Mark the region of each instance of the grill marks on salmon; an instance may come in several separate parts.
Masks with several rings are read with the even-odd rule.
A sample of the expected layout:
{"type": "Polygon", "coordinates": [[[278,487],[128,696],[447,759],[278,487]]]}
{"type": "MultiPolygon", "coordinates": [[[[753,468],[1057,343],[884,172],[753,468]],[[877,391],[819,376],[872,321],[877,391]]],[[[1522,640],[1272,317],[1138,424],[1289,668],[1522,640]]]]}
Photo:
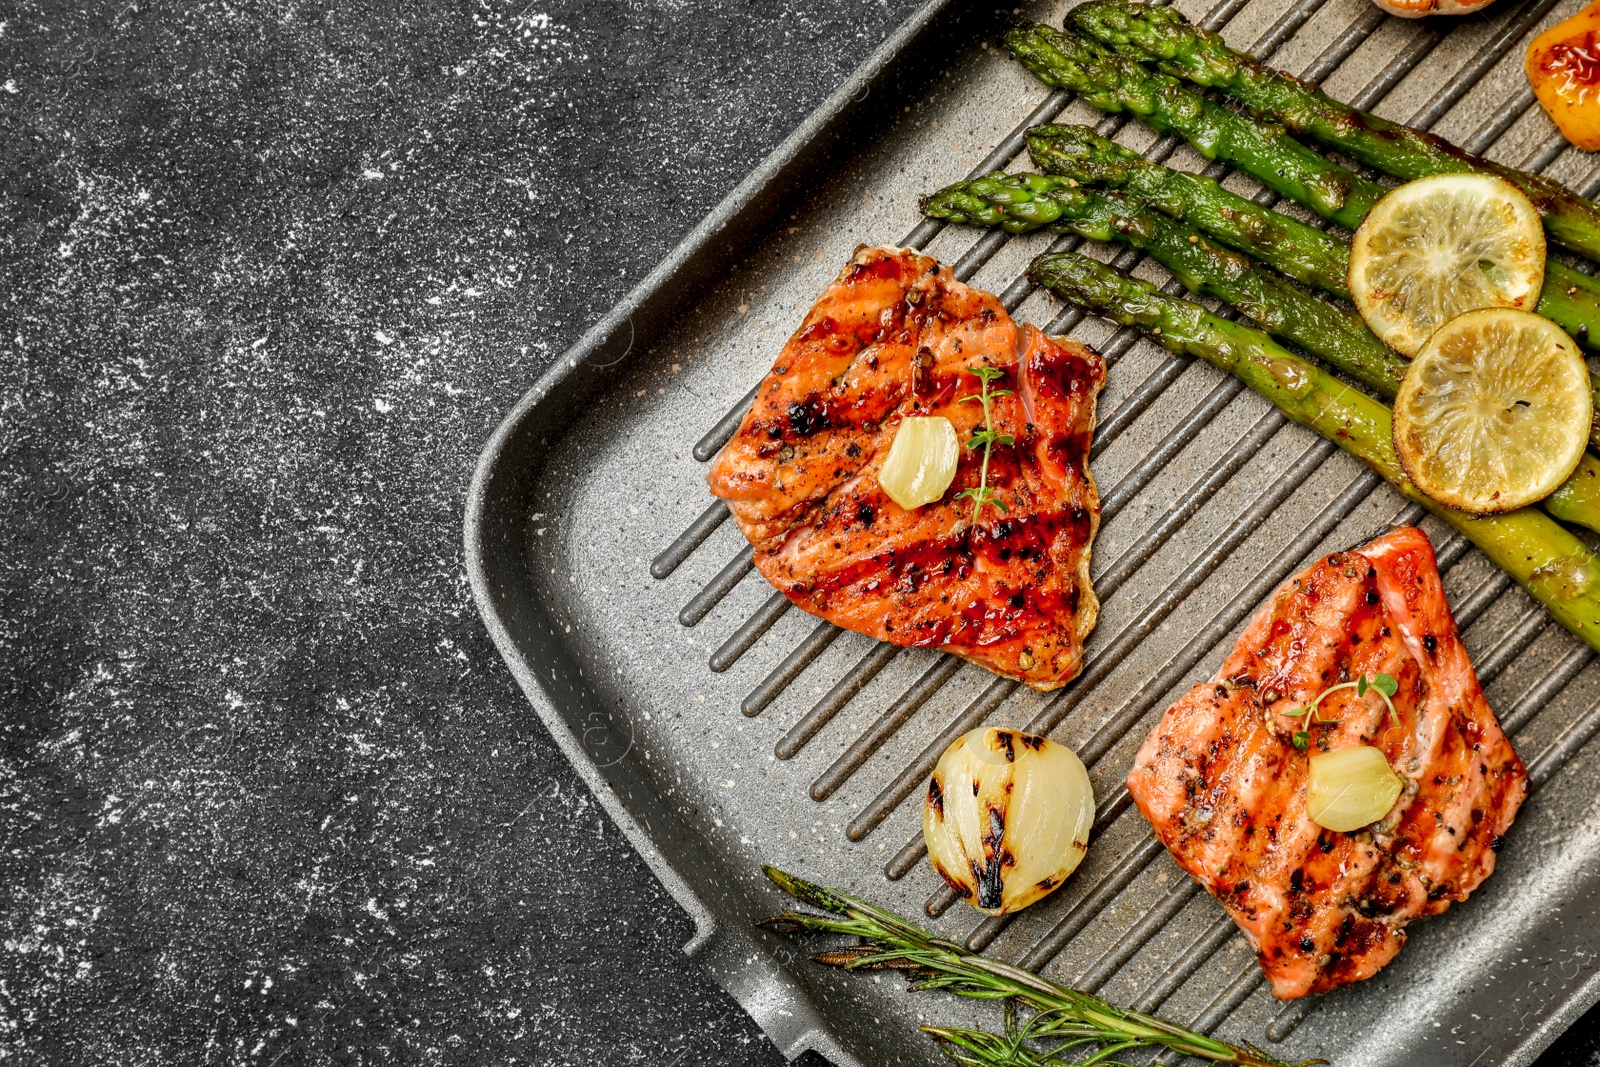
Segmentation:
{"type": "Polygon", "coordinates": [[[760,384],[755,402],[709,471],[711,492],[727,501],[764,577],[804,610],[877,639],[905,646],[941,648],[1039,689],[1058,688],[1081,671],[1083,642],[1099,610],[1088,576],[1091,543],[1099,523],[1099,500],[1087,461],[1105,363],[1094,350],[1014,322],[994,296],[964,285],[931,257],[893,247],[862,247],[810,311],[760,384]],[[994,429],[1016,441],[993,449],[987,481],[1007,510],[985,507],[975,526],[972,503],[955,495],[979,484],[982,449],[964,450],[955,479],[942,499],[909,512],[892,502],[876,479],[903,416],[945,416],[963,443],[984,426],[981,404],[960,399],[980,391],[968,367],[993,366],[1005,372],[991,387],[1015,393],[991,402],[994,429]]]}
{"type": "Polygon", "coordinates": [[[1332,554],[1283,585],[1250,624],[1216,675],[1175,702],[1145,741],[1127,781],[1133,798],[1178,863],[1225,906],[1252,944],[1278,998],[1290,999],[1368,978],[1400,952],[1408,922],[1465,899],[1493,872],[1497,850],[1527,792],[1526,772],[1487,704],[1446,602],[1431,545],[1420,529],[1395,529],[1357,551],[1332,554]],[[1354,834],[1323,830],[1306,812],[1308,761],[1313,754],[1360,744],[1380,747],[1405,786],[1393,810],[1376,824],[1354,834]],[[1379,697],[1342,690],[1323,700],[1320,715],[1339,721],[1310,726],[1311,750],[1299,752],[1291,742],[1302,721],[1283,714],[1308,704],[1331,685],[1386,672],[1398,681],[1396,727],[1379,697]]]}

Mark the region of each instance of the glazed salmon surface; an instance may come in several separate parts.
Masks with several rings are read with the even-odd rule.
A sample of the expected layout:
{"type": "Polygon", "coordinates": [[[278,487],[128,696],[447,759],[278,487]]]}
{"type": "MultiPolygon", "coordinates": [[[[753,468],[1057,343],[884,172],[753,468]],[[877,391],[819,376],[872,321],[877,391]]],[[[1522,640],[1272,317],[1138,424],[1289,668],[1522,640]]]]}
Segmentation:
{"type": "Polygon", "coordinates": [[[862,247],[813,307],[763,380],[737,432],[711,466],[711,491],[726,501],[753,549],[759,572],[801,608],[844,627],[899,645],[941,648],[1040,689],[1058,688],[1081,670],[1083,642],[1099,610],[1087,573],[1100,506],[1087,461],[1105,363],[1094,350],[1013,322],[996,297],[957,282],[948,268],[912,250],[862,247]],[[909,512],[892,502],[876,479],[903,416],[948,417],[962,443],[983,427],[983,408],[969,397],[981,386],[969,368],[983,364],[1005,372],[990,388],[1014,391],[991,402],[995,430],[1016,440],[994,446],[987,482],[1007,510],[986,506],[974,525],[972,501],[955,495],[979,484],[983,449],[963,450],[956,477],[942,499],[909,512]]]}
{"type": "Polygon", "coordinates": [[[1431,545],[1420,529],[1395,529],[1357,551],[1332,554],[1283,585],[1252,621],[1213,680],[1196,686],[1168,709],[1139,752],[1127,782],[1134,800],[1178,863],[1224,905],[1252,944],[1277,996],[1288,1000],[1367,978],[1382,967],[1404,946],[1406,923],[1465,899],[1494,869],[1497,850],[1528,790],[1525,770],[1488,706],[1445,600],[1431,545]],[[1306,815],[1308,760],[1314,754],[1360,744],[1379,746],[1405,785],[1395,807],[1379,822],[1355,834],[1322,830],[1306,815]],[[1398,681],[1396,726],[1378,693],[1343,689],[1322,701],[1320,716],[1338,721],[1310,725],[1309,751],[1297,751],[1291,740],[1303,721],[1287,715],[1335,684],[1383,672],[1398,681]]]}

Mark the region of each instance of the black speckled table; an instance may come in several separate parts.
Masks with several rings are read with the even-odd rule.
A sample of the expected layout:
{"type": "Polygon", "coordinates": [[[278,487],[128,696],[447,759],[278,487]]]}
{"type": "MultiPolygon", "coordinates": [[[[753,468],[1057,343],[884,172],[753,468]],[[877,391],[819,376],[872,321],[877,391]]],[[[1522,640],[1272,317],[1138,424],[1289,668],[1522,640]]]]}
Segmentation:
{"type": "MultiPolygon", "coordinates": [[[[23,1063],[523,1062],[545,1064],[778,1064],[776,1050],[679,949],[691,928],[583,789],[514,688],[475,617],[461,569],[463,491],[480,443],[538,372],[661,256],[914,7],[914,0],[612,0],[62,2],[15,0],[0,11],[0,561],[0,887],[0,1053],[23,1063]]],[[[1594,1013],[1543,1064],[1600,1064],[1594,1013]]]]}

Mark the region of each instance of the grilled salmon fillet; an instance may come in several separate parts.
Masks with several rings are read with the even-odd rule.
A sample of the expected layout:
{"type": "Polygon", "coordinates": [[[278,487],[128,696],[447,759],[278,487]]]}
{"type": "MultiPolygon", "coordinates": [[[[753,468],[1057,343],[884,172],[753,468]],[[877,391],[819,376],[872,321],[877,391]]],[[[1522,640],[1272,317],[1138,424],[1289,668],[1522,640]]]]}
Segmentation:
{"type": "Polygon", "coordinates": [[[1496,850],[1527,793],[1527,776],[1483,694],[1446,602],[1431,545],[1419,528],[1403,526],[1357,550],[1332,554],[1284,584],[1251,622],[1213,680],[1197,686],[1171,706],[1143,745],[1127,781],[1133,798],[1175,860],[1227,908],[1256,951],[1276,996],[1287,1000],[1368,978],[1400,952],[1411,919],[1441,912],[1469,895],[1494,870],[1496,850]],[[1405,785],[1394,808],[1382,820],[1355,834],[1321,829],[1306,815],[1308,760],[1315,753],[1363,744],[1379,747],[1405,785]],[[1323,699],[1318,715],[1338,721],[1310,725],[1310,751],[1297,751],[1291,740],[1303,721],[1284,714],[1309,704],[1332,685],[1381,673],[1396,679],[1397,727],[1379,695],[1346,688],[1323,699]]]}
{"type": "Polygon", "coordinates": [[[1099,611],[1087,571],[1100,508],[1087,460],[1105,363],[1093,350],[1014,322],[995,296],[965,286],[935,260],[912,250],[863,246],[812,308],[760,384],[755,401],[708,473],[711,492],[727,501],[764,577],[804,610],[877,639],[905,646],[942,648],[1041,690],[1060,687],[1080,672],[1083,642],[1099,611]],[[970,368],[981,364],[1005,372],[990,388],[1013,391],[991,402],[994,429],[1015,439],[993,447],[987,482],[1006,510],[986,506],[975,525],[973,501],[954,498],[979,483],[983,449],[963,450],[955,480],[940,500],[908,512],[891,500],[876,479],[903,417],[938,415],[950,420],[963,443],[983,427],[983,406],[965,398],[980,391],[970,368]]]}

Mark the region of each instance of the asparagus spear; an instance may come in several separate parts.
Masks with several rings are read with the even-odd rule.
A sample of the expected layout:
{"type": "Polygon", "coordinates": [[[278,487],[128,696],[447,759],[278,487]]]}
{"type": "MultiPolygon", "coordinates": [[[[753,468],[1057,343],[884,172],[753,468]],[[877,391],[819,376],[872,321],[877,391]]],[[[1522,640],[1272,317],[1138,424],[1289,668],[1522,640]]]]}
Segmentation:
{"type": "Polygon", "coordinates": [[[1313,85],[1262,64],[1253,57],[1229,48],[1218,34],[1192,25],[1177,11],[1122,0],[1092,0],[1071,12],[1074,25],[1083,33],[1130,58],[1154,62],[1163,72],[1227,93],[1257,112],[1385,173],[1409,180],[1437,173],[1481,171],[1498,175],[1521,187],[1543,216],[1548,234],[1555,243],[1600,260],[1600,206],[1573,193],[1558,182],[1473,156],[1442,138],[1389,121],[1333,100],[1313,85]]]}
{"type": "Polygon", "coordinates": [[[1067,185],[1066,180],[1044,176],[995,173],[970,181],[956,183],[924,199],[923,212],[931,217],[967,224],[998,225],[1012,230],[1047,225],[1097,241],[1116,241],[1146,252],[1171,270],[1190,291],[1211,295],[1234,306],[1272,333],[1300,345],[1365,385],[1390,398],[1398,391],[1407,363],[1367,329],[1359,317],[1305,293],[1272,271],[1262,269],[1245,255],[1211,241],[1188,224],[1124,198],[1067,185]]]}
{"type": "Polygon", "coordinates": [[[1353,230],[1386,190],[1381,186],[1332,163],[1292,139],[1283,128],[1231,111],[1168,76],[1112,53],[1090,40],[1037,24],[1023,24],[1006,33],[1005,44],[1044,83],[1070,91],[1104,112],[1131,112],[1159,132],[1180,135],[1208,159],[1225,161],[1257,177],[1280,195],[1308,206],[1320,215],[1353,230]]]}
{"type": "MultiPolygon", "coordinates": [[[[1359,317],[1324,303],[1238,253],[1208,241],[1188,225],[1117,196],[1097,194],[1050,176],[996,173],[971,181],[959,182],[924,199],[923,210],[927,215],[960,223],[1030,228],[1043,225],[1069,230],[1093,240],[1116,241],[1147,252],[1173,272],[1187,289],[1221,299],[1258,323],[1267,334],[1290,341],[1371,389],[1386,402],[1395,396],[1408,364],[1365,328],[1359,317]]],[[[1542,504],[1554,516],[1600,531],[1600,459],[1586,453],[1570,480],[1542,504]]]]}
{"type": "Polygon", "coordinates": [[[1323,290],[1347,296],[1349,245],[1322,231],[1227,190],[1216,179],[1158,164],[1084,126],[1047,124],[1030,128],[1025,137],[1033,163],[1048,174],[1067,178],[1082,184],[1115,188],[1189,223],[1225,244],[1257,258],[1294,279],[1323,290]]]}
{"type": "MultiPolygon", "coordinates": [[[[1108,51],[1090,40],[1042,26],[1028,25],[1009,32],[1006,45],[1037,76],[1049,85],[1070,89],[1095,106],[1108,111],[1131,111],[1157,130],[1183,136],[1201,155],[1231,164],[1287,198],[1352,231],[1387,190],[1290,139],[1281,127],[1225,109],[1166,76],[1108,51]]],[[[1230,193],[1196,175],[1186,182],[1149,172],[1157,164],[1132,165],[1122,158],[1133,154],[1101,138],[1110,151],[1080,137],[1040,165],[1093,174],[1095,183],[1133,185],[1159,192],[1150,201],[1163,210],[1186,202],[1194,213],[1194,200],[1237,211],[1252,224],[1265,224],[1266,210],[1230,193]]],[[[1539,310],[1583,344],[1600,347],[1600,281],[1553,261],[1548,262],[1539,310]]],[[[1293,259],[1318,256],[1303,232],[1293,231],[1293,245],[1283,248],[1285,274],[1293,259]]],[[[1323,259],[1315,269],[1303,265],[1295,269],[1325,277],[1333,271],[1333,262],[1323,259]]]]}
{"type": "Polygon", "coordinates": [[[1346,385],[1251,327],[1217,318],[1195,303],[1161,294],[1152,286],[1079,254],[1063,253],[1041,256],[1030,269],[1034,279],[1074,305],[1138,330],[1173,352],[1192,355],[1238,377],[1294,421],[1317,431],[1368,465],[1408,498],[1422,505],[1467,537],[1585,643],[1600,652],[1600,560],[1579,538],[1534,507],[1482,518],[1439,504],[1420,491],[1404,473],[1393,447],[1391,413],[1382,403],[1346,385]]]}
{"type": "MultiPolygon", "coordinates": [[[[782,891],[828,914],[787,911],[760,924],[783,931],[839,934],[861,939],[854,945],[813,955],[813,961],[848,969],[897,970],[905,972],[919,990],[941,989],[970,998],[1018,1002],[1038,1012],[1022,1039],[1038,1037],[1072,1045],[1101,1045],[1098,1058],[1137,1048],[1168,1049],[1211,1062],[1259,1067],[1294,1067],[1253,1046],[1237,1046],[1195,1032],[1150,1015],[1113,1006],[1100,998],[1053,983],[1032,972],[976,954],[882,909],[768,866],[762,870],[782,891]]],[[[1027,1050],[1018,1059],[1008,1055],[1007,1040],[982,1031],[924,1028],[937,1039],[970,1057],[957,1062],[997,1066],[1037,1062],[1027,1050]]],[[[1297,1067],[1327,1062],[1313,1059],[1297,1067]]]]}

